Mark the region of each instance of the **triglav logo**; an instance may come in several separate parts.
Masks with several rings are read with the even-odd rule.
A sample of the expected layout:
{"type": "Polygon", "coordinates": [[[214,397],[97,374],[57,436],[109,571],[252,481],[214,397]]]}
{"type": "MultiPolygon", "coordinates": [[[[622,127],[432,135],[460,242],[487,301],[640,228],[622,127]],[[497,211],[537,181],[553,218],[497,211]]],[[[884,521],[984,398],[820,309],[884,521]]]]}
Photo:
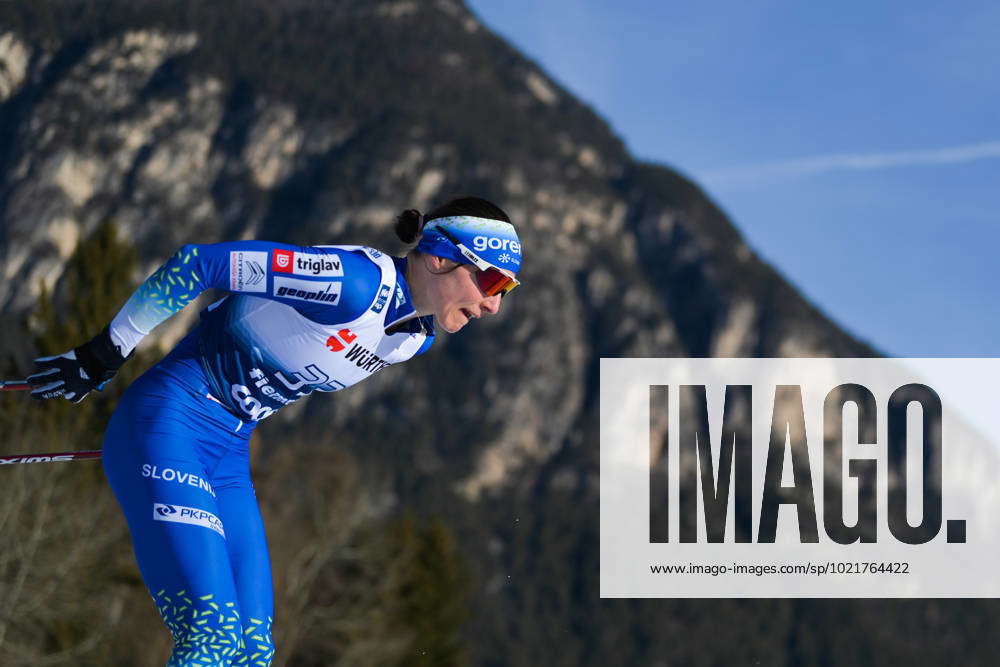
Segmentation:
{"type": "Polygon", "coordinates": [[[337,254],[329,253],[312,253],[296,252],[279,249],[274,249],[272,268],[275,272],[314,277],[344,277],[344,272],[340,258],[337,254]]]}
{"type": "Polygon", "coordinates": [[[1000,509],[1000,497],[991,491],[1000,472],[1000,415],[995,408],[994,379],[1000,370],[997,359],[677,359],[602,359],[601,364],[601,591],[608,597],[1000,597],[1000,580],[994,564],[1000,549],[1000,536],[991,527],[1000,509]]]}
{"type": "Polygon", "coordinates": [[[280,249],[275,249],[273,253],[272,270],[280,272],[289,272],[294,258],[294,252],[280,249]]]}

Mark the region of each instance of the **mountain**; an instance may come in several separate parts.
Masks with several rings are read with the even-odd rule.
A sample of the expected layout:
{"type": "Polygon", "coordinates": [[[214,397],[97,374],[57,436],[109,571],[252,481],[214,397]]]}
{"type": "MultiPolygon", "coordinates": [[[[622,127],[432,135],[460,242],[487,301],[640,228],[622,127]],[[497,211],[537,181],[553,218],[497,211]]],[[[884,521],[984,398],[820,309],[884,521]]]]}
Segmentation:
{"type": "MultiPolygon", "coordinates": [[[[466,637],[475,664],[872,664],[876,652],[903,660],[939,655],[930,628],[958,640],[977,627],[994,627],[987,603],[804,601],[601,601],[597,591],[598,471],[597,386],[599,357],[688,356],[873,356],[877,352],[836,325],[754,252],[722,211],[692,182],[676,170],[632,158],[606,122],[485,26],[458,0],[174,2],[48,1],[0,3],[0,302],[4,356],[24,360],[34,351],[22,324],[46,285],[64,294],[63,269],[79,240],[112,219],[136,247],[144,276],[183,243],[254,238],[305,244],[362,243],[402,253],[390,230],[394,214],[407,207],[426,209],[459,193],[482,195],[503,205],[516,223],[526,252],[521,289],[504,302],[503,313],[438,342],[429,353],[335,397],[322,396],[284,411],[262,426],[261,468],[294,433],[311,433],[317,447],[339,447],[360,460],[376,514],[410,508],[445,519],[477,574],[466,637]],[[880,629],[888,613],[915,631],[904,640],[880,629]]],[[[197,308],[191,307],[158,333],[167,345],[192,324],[197,308]]],[[[974,663],[982,648],[965,645],[955,653],[974,663]]],[[[316,473],[303,460],[296,475],[305,486],[316,473]]]]}

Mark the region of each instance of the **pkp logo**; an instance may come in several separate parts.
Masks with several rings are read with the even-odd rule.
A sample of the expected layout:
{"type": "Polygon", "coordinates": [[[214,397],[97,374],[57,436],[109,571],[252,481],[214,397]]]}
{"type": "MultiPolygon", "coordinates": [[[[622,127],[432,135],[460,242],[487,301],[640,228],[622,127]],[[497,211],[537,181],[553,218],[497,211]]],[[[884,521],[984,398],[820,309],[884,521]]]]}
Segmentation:
{"type": "Polygon", "coordinates": [[[170,505],[162,503],[153,503],[153,520],[157,521],[192,525],[210,529],[225,539],[224,527],[220,519],[214,514],[200,508],[170,505]]]}
{"type": "Polygon", "coordinates": [[[178,510],[174,507],[170,505],[160,503],[156,503],[154,506],[154,511],[161,516],[170,516],[178,513],[178,510]]]}

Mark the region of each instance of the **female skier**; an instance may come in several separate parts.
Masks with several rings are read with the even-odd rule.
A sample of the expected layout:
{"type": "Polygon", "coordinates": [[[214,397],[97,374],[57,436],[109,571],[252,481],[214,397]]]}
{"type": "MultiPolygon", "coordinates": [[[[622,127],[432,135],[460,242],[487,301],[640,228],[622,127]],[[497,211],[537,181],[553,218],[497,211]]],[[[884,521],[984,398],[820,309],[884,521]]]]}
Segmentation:
{"type": "Polygon", "coordinates": [[[162,360],[127,388],[110,421],[103,444],[104,470],[128,522],[139,570],[176,644],[167,665],[269,665],[274,649],[272,638],[273,594],[268,549],[249,469],[249,439],[256,423],[312,391],[338,391],[427,350],[433,340],[435,323],[447,332],[456,332],[472,319],[499,312],[501,297],[515,287],[522,249],[507,214],[490,202],[476,198],[455,199],[424,216],[411,209],[397,217],[396,233],[405,243],[420,242],[405,258],[391,257],[375,249],[358,246],[301,247],[257,241],[184,246],[138,288],[107,328],[92,340],[64,354],[35,360],[40,371],[28,378],[37,399],[65,398],[75,403],[110,380],[145,335],[209,287],[231,292],[201,312],[200,323],[162,360]]]}

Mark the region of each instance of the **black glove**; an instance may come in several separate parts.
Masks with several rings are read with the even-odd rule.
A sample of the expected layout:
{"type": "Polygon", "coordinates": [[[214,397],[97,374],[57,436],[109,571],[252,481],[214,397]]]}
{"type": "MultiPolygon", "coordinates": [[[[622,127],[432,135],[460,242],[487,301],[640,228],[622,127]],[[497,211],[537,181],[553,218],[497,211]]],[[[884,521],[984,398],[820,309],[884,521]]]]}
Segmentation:
{"type": "Polygon", "coordinates": [[[62,355],[38,358],[33,360],[40,371],[28,377],[27,382],[33,387],[31,397],[40,400],[51,399],[61,396],[74,403],[80,403],[91,390],[100,390],[115,374],[128,357],[123,357],[111,339],[109,329],[105,328],[100,334],[90,341],[62,355]]]}

